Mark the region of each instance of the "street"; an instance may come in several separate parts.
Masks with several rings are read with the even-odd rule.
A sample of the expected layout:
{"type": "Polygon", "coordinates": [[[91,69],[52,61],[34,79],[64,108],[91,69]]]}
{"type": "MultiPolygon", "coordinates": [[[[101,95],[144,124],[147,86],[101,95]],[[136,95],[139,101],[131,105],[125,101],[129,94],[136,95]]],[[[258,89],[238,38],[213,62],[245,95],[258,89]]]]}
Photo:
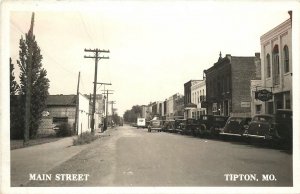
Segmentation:
{"type": "Polygon", "coordinates": [[[138,186],[251,186],[292,186],[292,155],[284,151],[280,150],[251,145],[241,142],[234,142],[200,138],[160,132],[154,132],[150,133],[145,129],[139,129],[128,126],[124,126],[106,130],[106,134],[89,145],[78,154],[47,172],[34,172],[54,175],[71,174],[88,174],[87,181],[64,181],[52,179],[53,180],[33,180],[28,182],[25,186],[138,186]]]}

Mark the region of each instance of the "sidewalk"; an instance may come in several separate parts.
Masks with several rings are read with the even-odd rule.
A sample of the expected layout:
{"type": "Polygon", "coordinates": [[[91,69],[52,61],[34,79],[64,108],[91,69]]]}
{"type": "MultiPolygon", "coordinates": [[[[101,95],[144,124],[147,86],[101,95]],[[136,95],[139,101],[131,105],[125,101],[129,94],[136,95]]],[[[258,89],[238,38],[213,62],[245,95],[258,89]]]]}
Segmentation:
{"type": "Polygon", "coordinates": [[[79,146],[73,146],[73,137],[68,137],[57,141],[29,147],[13,150],[11,150],[11,186],[20,186],[24,185],[28,182],[30,173],[36,173],[41,174],[47,172],[56,166],[66,161],[87,147],[88,144],[79,146]]]}

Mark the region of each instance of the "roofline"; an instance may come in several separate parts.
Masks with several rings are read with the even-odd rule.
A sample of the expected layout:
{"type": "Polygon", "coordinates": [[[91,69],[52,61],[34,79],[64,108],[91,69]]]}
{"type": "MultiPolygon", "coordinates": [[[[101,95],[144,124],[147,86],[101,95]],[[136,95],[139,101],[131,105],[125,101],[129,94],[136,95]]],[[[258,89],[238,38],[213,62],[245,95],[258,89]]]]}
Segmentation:
{"type": "Polygon", "coordinates": [[[270,38],[270,37],[274,32],[279,31],[287,27],[288,29],[289,25],[291,26],[290,29],[291,27],[292,29],[292,25],[289,24],[293,23],[292,22],[291,18],[290,18],[286,20],[270,30],[262,35],[260,38],[260,41],[263,42],[267,39],[270,38]]]}

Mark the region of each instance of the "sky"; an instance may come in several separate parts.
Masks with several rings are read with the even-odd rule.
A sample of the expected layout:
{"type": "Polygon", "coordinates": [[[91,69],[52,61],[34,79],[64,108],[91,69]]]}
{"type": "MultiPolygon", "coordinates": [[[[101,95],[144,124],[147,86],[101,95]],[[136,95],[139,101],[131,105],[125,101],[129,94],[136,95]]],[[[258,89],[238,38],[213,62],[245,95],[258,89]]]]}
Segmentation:
{"type": "MultiPolygon", "coordinates": [[[[183,84],[192,79],[203,79],[203,70],[210,68],[217,60],[221,51],[223,57],[227,54],[234,56],[254,56],[255,52],[260,52],[260,36],[272,29],[289,18],[288,11],[294,9],[293,1],[274,1],[270,2],[260,1],[246,1],[242,3],[234,1],[86,1],[66,1],[49,4],[40,2],[23,6],[10,6],[8,27],[9,33],[9,55],[16,67],[15,74],[18,78],[17,62],[19,49],[19,40],[29,30],[32,11],[35,12],[34,34],[43,56],[43,66],[47,71],[50,82],[50,94],[76,94],[78,72],[81,76],[79,88],[81,94],[88,94],[93,93],[93,88],[95,61],[83,57],[92,53],[84,52],[84,49],[99,49],[110,50],[110,53],[102,53],[101,56],[109,56],[109,59],[101,59],[98,64],[98,82],[112,83],[106,89],[114,90],[108,99],[116,101],[113,107],[118,109],[118,114],[122,116],[124,112],[134,105],[142,105],[157,101],[162,101],[176,93],[183,93],[183,84]]],[[[103,86],[97,85],[97,94],[103,93],[103,86]]]]}

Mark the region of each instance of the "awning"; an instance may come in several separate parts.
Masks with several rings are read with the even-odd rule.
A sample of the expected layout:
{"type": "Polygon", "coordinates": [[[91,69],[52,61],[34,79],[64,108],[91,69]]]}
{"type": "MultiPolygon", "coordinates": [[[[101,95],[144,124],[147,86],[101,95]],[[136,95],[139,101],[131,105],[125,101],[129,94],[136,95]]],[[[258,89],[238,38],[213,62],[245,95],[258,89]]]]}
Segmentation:
{"type": "Polygon", "coordinates": [[[188,103],[185,107],[184,109],[186,110],[193,109],[197,108],[197,105],[193,103],[188,103]]]}

